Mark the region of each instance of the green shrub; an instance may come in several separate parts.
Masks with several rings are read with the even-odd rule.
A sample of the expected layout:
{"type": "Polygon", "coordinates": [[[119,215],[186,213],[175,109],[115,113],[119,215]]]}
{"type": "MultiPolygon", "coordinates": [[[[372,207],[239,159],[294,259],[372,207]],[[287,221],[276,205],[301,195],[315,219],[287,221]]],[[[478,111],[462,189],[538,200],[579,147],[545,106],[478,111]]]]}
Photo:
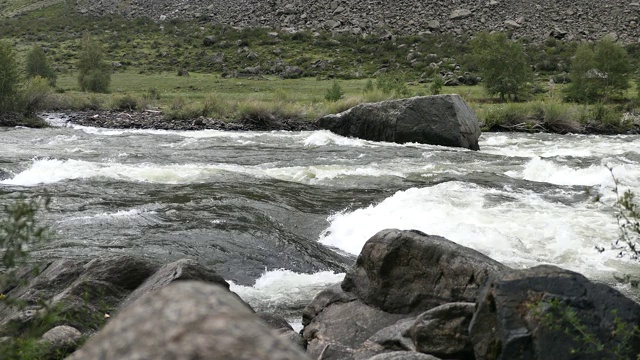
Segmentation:
{"type": "Polygon", "coordinates": [[[14,103],[19,84],[20,79],[17,68],[16,57],[14,49],[8,42],[0,41],[0,112],[11,111],[14,107],[14,103]]]}
{"type": "Polygon", "coordinates": [[[625,49],[608,38],[604,38],[594,45],[585,43],[579,46],[573,59],[569,75],[571,82],[566,88],[567,99],[583,103],[592,103],[600,101],[608,101],[615,97],[619,97],[630,87],[629,78],[631,71],[631,61],[625,49]]]}
{"type": "Polygon", "coordinates": [[[363,94],[366,94],[374,91],[375,90],[374,85],[372,79],[369,78],[366,83],[363,89],[363,94]]]}
{"type": "Polygon", "coordinates": [[[99,43],[92,39],[89,35],[85,35],[82,40],[81,49],[77,65],[79,70],[78,82],[82,91],[108,93],[111,77],[109,66],[103,59],[102,49],[99,43]]]}
{"type": "Polygon", "coordinates": [[[37,76],[41,77],[47,80],[50,86],[54,87],[56,83],[57,76],[54,70],[50,66],[46,56],[43,50],[40,46],[34,45],[27,55],[26,60],[26,67],[25,71],[28,78],[33,78],[37,76]]]}
{"type": "Polygon", "coordinates": [[[389,95],[393,95],[396,97],[407,97],[411,96],[411,92],[406,85],[406,80],[404,74],[389,74],[385,73],[378,76],[376,80],[376,84],[377,88],[385,94],[389,95]]]}
{"type": "Polygon", "coordinates": [[[125,111],[133,111],[139,109],[139,104],[138,100],[133,96],[129,94],[125,94],[115,99],[112,107],[114,110],[125,111]]]}
{"type": "Polygon", "coordinates": [[[473,56],[475,62],[479,67],[483,84],[490,96],[497,95],[503,100],[517,100],[522,98],[526,95],[529,84],[533,78],[533,74],[526,60],[523,46],[518,42],[510,41],[504,33],[496,33],[492,34],[480,33],[472,40],[473,56]]]}
{"type": "Polygon", "coordinates": [[[444,81],[443,77],[438,74],[433,77],[430,87],[430,91],[432,95],[437,95],[441,93],[442,88],[444,85],[444,81]]]}
{"type": "Polygon", "coordinates": [[[28,116],[32,115],[36,112],[45,108],[48,98],[51,94],[51,90],[49,86],[49,82],[44,78],[37,75],[36,76],[27,81],[23,91],[20,92],[19,97],[19,106],[24,115],[28,116]]]}
{"type": "Polygon", "coordinates": [[[334,102],[342,98],[344,94],[343,90],[342,89],[337,80],[334,80],[331,87],[326,91],[325,96],[325,100],[329,101],[334,102]]]}

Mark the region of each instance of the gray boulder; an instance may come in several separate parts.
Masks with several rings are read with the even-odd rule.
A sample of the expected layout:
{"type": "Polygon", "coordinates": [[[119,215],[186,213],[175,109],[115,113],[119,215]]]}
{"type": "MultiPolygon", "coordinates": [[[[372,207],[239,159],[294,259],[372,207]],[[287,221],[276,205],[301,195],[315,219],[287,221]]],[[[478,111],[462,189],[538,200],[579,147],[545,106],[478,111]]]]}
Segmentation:
{"type": "Polygon", "coordinates": [[[94,336],[79,350],[66,359],[73,360],[89,359],[102,360],[139,359],[172,360],[211,359],[296,360],[306,359],[304,352],[289,342],[279,337],[266,325],[255,316],[250,308],[225,288],[218,285],[192,281],[181,281],[169,285],[152,294],[147,294],[115,316],[101,331],[94,336]]]}
{"type": "Polygon", "coordinates": [[[342,284],[343,289],[354,294],[364,303],[390,313],[416,314],[447,303],[456,302],[474,302],[481,288],[490,275],[508,269],[504,265],[472,249],[461,246],[442,237],[429,235],[416,230],[406,231],[387,229],[379,232],[366,242],[354,266],[348,271],[342,284]]]}
{"type": "Polygon", "coordinates": [[[282,78],[287,79],[293,79],[298,78],[302,76],[304,72],[300,67],[296,66],[286,66],[281,74],[282,78]]]}
{"type": "Polygon", "coordinates": [[[421,349],[436,353],[459,355],[470,349],[467,333],[461,328],[470,321],[471,312],[466,305],[456,304],[441,308],[425,315],[417,322],[416,318],[420,313],[450,302],[473,302],[485,280],[492,274],[507,268],[503,265],[475,251],[456,244],[438,236],[430,236],[417,231],[383,230],[367,241],[356,263],[349,271],[341,284],[329,287],[318,294],[303,312],[303,335],[307,343],[307,353],[311,358],[334,359],[350,359],[363,360],[379,354],[397,350],[410,351],[417,350],[411,331],[415,328],[416,338],[421,349]],[[435,332],[433,337],[427,337],[421,329],[431,329],[448,321],[452,323],[435,332]],[[447,342],[443,338],[446,333],[459,338],[447,342]]]}
{"type": "Polygon", "coordinates": [[[473,346],[470,340],[468,330],[475,308],[475,303],[449,303],[435,308],[428,311],[419,316],[409,331],[412,340],[415,346],[416,351],[436,356],[447,359],[475,360],[473,346]]]}
{"type": "Polygon", "coordinates": [[[203,266],[193,259],[182,259],[175,262],[164,265],[148,278],[128,296],[120,305],[120,309],[125,307],[134,302],[145,294],[156,291],[161,288],[175,281],[194,280],[198,280],[210,283],[215,283],[229,290],[229,284],[213,270],[203,266]]]}
{"type": "Polygon", "coordinates": [[[361,104],[341,113],[325,116],[318,120],[317,124],[319,128],[326,129],[343,136],[350,136],[369,140],[402,143],[412,142],[466,148],[474,150],[479,150],[478,139],[481,133],[478,120],[473,111],[459,95],[438,95],[417,97],[373,103],[361,104]]]}
{"type": "Polygon", "coordinates": [[[482,291],[478,299],[478,306],[469,328],[476,359],[497,360],[525,359],[548,360],[633,358],[640,352],[640,339],[637,334],[627,337],[640,320],[640,305],[607,285],[594,283],[577,273],[547,265],[524,270],[510,271],[494,275],[482,291]]]}
{"type": "Polygon", "coordinates": [[[391,352],[387,353],[379,354],[368,359],[369,360],[440,360],[440,359],[430,355],[415,352],[401,351],[391,352]]]}

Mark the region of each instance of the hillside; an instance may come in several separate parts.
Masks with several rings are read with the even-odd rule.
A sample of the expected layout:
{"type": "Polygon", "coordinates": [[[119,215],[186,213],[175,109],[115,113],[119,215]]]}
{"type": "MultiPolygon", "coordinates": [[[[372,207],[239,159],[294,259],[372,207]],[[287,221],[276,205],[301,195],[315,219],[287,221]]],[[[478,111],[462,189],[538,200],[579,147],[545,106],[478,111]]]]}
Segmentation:
{"type": "Polygon", "coordinates": [[[379,0],[332,1],[302,0],[216,0],[210,1],[162,0],[85,0],[76,9],[85,14],[93,15],[118,14],[128,17],[150,17],[156,20],[169,19],[193,19],[242,27],[251,26],[263,26],[274,28],[317,29],[356,33],[378,33],[382,28],[401,34],[417,34],[425,32],[440,32],[460,34],[471,34],[478,31],[512,31],[516,37],[525,35],[537,40],[542,40],[550,35],[571,40],[593,40],[609,34],[627,43],[634,42],[640,38],[639,19],[640,3],[632,0],[610,0],[606,1],[586,0],[488,0],[484,1],[468,0],[442,0],[432,1],[410,0],[385,1],[379,0]]]}

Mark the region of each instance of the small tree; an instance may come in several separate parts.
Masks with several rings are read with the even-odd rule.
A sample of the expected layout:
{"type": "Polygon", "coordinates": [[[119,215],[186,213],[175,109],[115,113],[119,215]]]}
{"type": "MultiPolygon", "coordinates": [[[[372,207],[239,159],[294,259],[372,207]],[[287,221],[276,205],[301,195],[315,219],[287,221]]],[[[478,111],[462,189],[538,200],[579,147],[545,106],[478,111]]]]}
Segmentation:
{"type": "Polygon", "coordinates": [[[342,89],[337,80],[333,80],[332,87],[328,88],[325,94],[325,100],[334,102],[340,99],[344,94],[344,93],[342,89]]]}
{"type": "Polygon", "coordinates": [[[109,88],[111,77],[110,70],[108,64],[104,62],[102,49],[99,43],[94,40],[88,34],[83,37],[82,41],[81,50],[79,56],[78,67],[79,71],[78,82],[82,91],[97,92],[107,93],[109,88]]]}
{"type": "Polygon", "coordinates": [[[525,53],[522,45],[518,42],[511,41],[502,33],[486,34],[488,33],[479,33],[472,41],[472,54],[473,58],[479,67],[483,83],[490,96],[497,95],[504,101],[508,99],[517,100],[525,94],[528,84],[532,81],[533,73],[526,60],[525,53]]]}
{"type": "Polygon", "coordinates": [[[20,79],[17,68],[16,57],[14,49],[9,43],[0,40],[0,112],[4,112],[12,110],[17,93],[20,79]]]}
{"type": "Polygon", "coordinates": [[[590,44],[582,44],[577,50],[572,62],[569,76],[571,81],[566,91],[567,98],[578,102],[589,103],[600,101],[607,101],[614,97],[620,96],[630,87],[629,78],[631,71],[631,60],[625,49],[620,45],[608,38],[604,38],[594,45],[590,44]]]}
{"type": "Polygon", "coordinates": [[[50,66],[44,51],[40,46],[34,45],[27,55],[26,60],[26,72],[27,78],[33,78],[39,76],[47,80],[50,86],[55,86],[57,76],[54,71],[50,66]]]}

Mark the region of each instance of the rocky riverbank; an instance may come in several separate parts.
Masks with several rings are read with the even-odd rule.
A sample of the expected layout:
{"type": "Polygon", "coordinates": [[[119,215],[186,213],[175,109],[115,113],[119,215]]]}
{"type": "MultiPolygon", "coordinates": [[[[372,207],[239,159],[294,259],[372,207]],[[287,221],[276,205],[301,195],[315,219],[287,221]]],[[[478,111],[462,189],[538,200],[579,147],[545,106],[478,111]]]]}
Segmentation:
{"type": "Polygon", "coordinates": [[[47,309],[59,311],[58,321],[52,321],[41,340],[50,346],[47,359],[61,349],[73,349],[84,335],[90,340],[68,359],[105,359],[143,358],[164,359],[223,358],[228,359],[426,359],[555,359],[595,359],[634,355],[640,352],[640,339],[633,328],[640,318],[640,305],[608,286],[591,282],[579,274],[548,265],[524,270],[511,269],[475,251],[442,238],[415,231],[383,230],[369,240],[342,283],[331,286],[319,293],[303,312],[304,329],[298,335],[280,317],[270,314],[257,314],[235,294],[229,291],[228,284],[211,269],[187,258],[164,266],[139,257],[121,256],[84,261],[60,260],[47,264],[38,272],[26,268],[17,272],[16,278],[0,290],[6,299],[0,303],[0,327],[4,345],[21,335],[42,318],[47,309]]]}

